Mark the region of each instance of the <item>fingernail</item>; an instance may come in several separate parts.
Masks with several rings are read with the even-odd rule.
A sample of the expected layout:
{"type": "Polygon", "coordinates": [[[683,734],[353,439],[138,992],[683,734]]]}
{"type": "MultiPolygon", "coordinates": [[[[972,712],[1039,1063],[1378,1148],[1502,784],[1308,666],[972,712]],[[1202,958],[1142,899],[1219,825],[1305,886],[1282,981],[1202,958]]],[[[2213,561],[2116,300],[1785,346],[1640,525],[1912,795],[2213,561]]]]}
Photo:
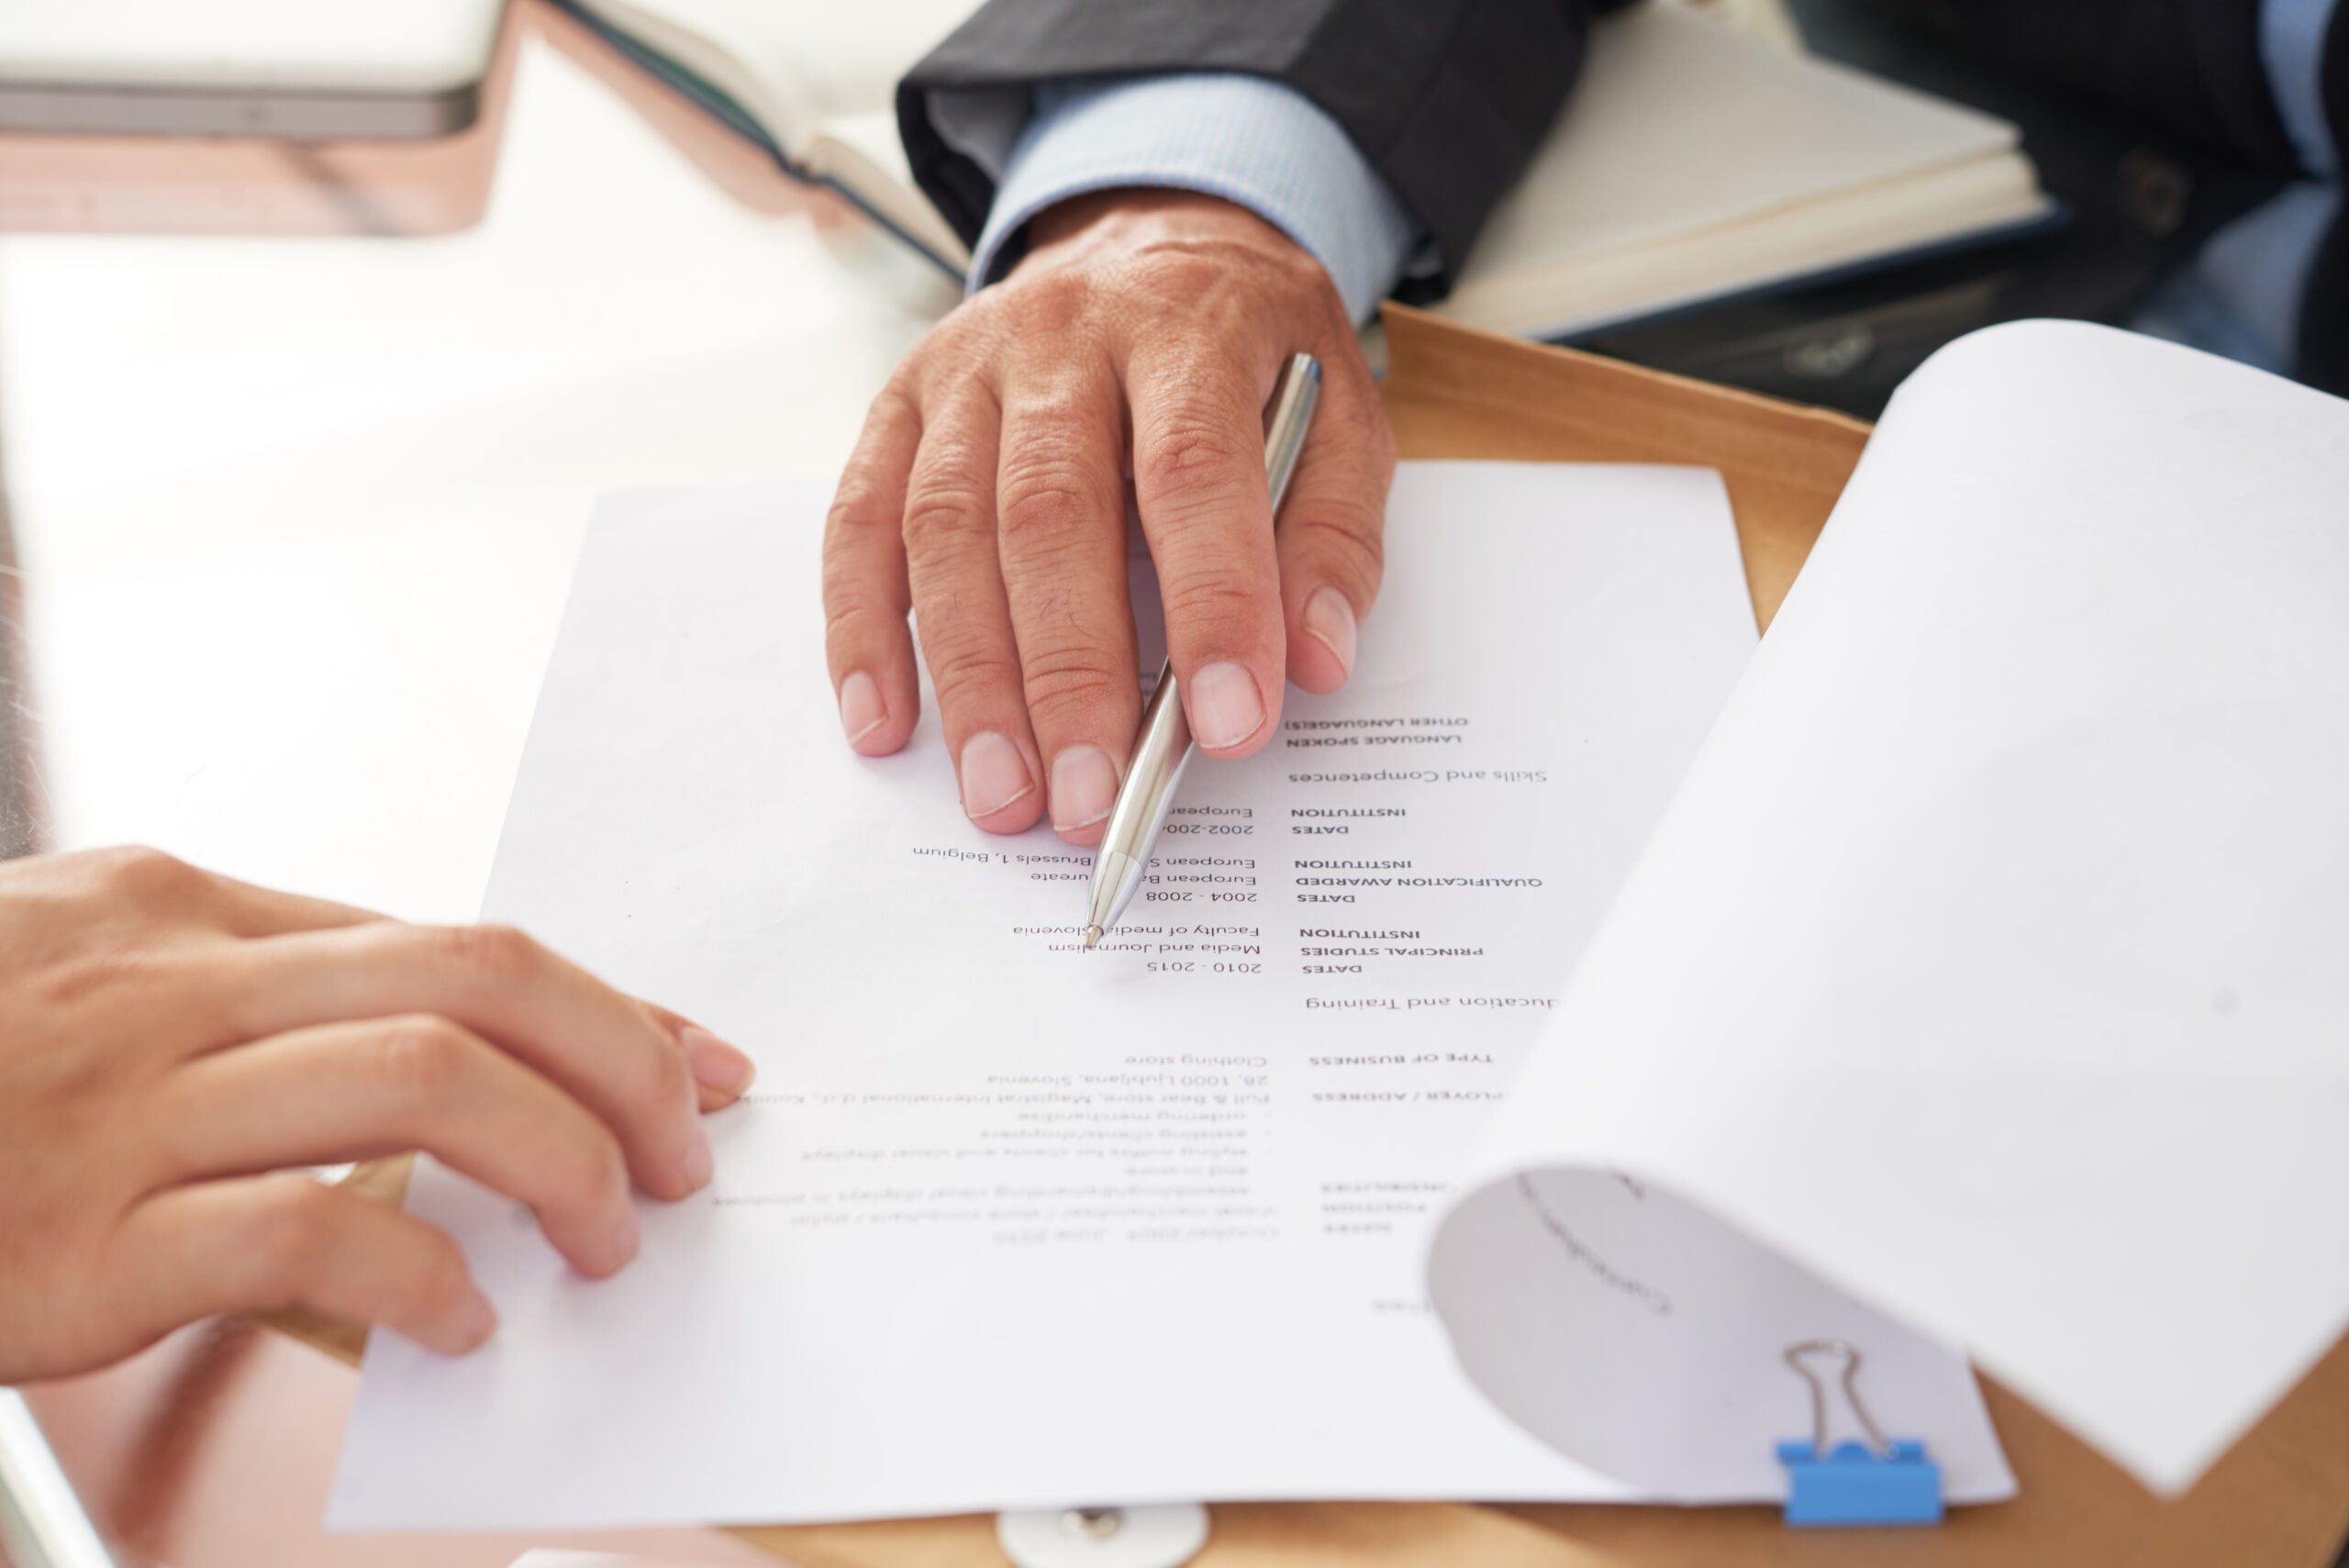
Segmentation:
{"type": "Polygon", "coordinates": [[[689,1025],[681,1030],[680,1038],[691,1071],[698,1083],[718,1094],[738,1095],[747,1090],[756,1076],[755,1064],[746,1054],[700,1027],[689,1025]]]}
{"type": "Polygon", "coordinates": [[[852,747],[886,722],[887,714],[876,684],[868,674],[860,671],[850,673],[841,683],[839,692],[840,716],[848,743],[852,747]]]}
{"type": "Polygon", "coordinates": [[[640,1223],[632,1202],[626,1207],[622,1220],[615,1233],[615,1271],[633,1260],[641,1247],[640,1223]]]}
{"type": "MultiPolygon", "coordinates": [[[[696,1117],[693,1129],[693,1138],[684,1167],[684,1175],[690,1189],[697,1190],[708,1183],[714,1172],[714,1153],[707,1127],[696,1117]]],[[[631,1227],[634,1222],[631,1210],[631,1227]]]]}
{"type": "Polygon", "coordinates": [[[1050,804],[1054,829],[1067,831],[1086,827],[1106,817],[1113,808],[1119,783],[1117,770],[1107,753],[1093,745],[1075,745],[1063,750],[1054,761],[1051,775],[1050,804]]]}
{"type": "Polygon", "coordinates": [[[1338,660],[1346,677],[1351,677],[1356,654],[1357,623],[1350,600],[1335,587],[1324,586],[1309,596],[1303,612],[1303,626],[1306,632],[1329,648],[1338,660]]]}
{"type": "Polygon", "coordinates": [[[1186,706],[1195,738],[1202,748],[1211,751],[1233,747],[1253,737],[1265,722],[1265,708],[1254,677],[1240,664],[1226,662],[1210,664],[1195,673],[1188,685],[1186,706]]]}
{"type": "Polygon", "coordinates": [[[967,740],[962,754],[961,781],[965,815],[975,821],[990,817],[1032,792],[1035,786],[1025,761],[1012,741],[995,732],[980,732],[967,740]]]}
{"type": "Polygon", "coordinates": [[[494,1305],[477,1287],[472,1287],[465,1311],[464,1331],[469,1348],[477,1348],[494,1335],[499,1322],[494,1305]]]}

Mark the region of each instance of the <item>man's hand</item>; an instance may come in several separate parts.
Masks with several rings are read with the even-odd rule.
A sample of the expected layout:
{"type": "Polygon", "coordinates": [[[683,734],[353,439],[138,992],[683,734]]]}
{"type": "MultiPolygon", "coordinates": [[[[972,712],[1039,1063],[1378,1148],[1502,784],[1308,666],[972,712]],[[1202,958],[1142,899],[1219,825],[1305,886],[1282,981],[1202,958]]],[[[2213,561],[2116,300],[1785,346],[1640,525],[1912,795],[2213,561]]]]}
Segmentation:
{"type": "Polygon", "coordinates": [[[824,550],[829,662],[849,744],[868,756],[896,751],[911,736],[919,706],[907,607],[916,618],[968,816],[990,832],[1023,831],[1043,814],[1070,844],[1097,842],[1140,717],[1140,674],[1127,586],[1124,480],[1130,473],[1165,606],[1170,650],[1195,741],[1212,757],[1252,753],[1275,732],[1286,678],[1314,693],[1334,690],[1351,674],[1357,626],[1378,589],[1384,505],[1393,469],[1392,439],[1346,313],[1327,275],[1304,250],[1247,210],[1209,196],[1124,190],[1071,200],[1035,220],[1030,250],[1005,282],[980,292],[933,330],[877,397],[833,504],[824,550]],[[1302,350],[1324,364],[1323,395],[1275,532],[1264,465],[1263,409],[1282,363],[1302,350]]]}
{"type": "Polygon", "coordinates": [[[629,1262],[639,1243],[630,1184],[674,1200],[707,1184],[713,1157],[696,1112],[732,1102],[751,1077],[749,1059],[684,1019],[610,989],[507,928],[420,929],[214,876],[150,851],[39,858],[0,866],[0,1384],[88,1369],[128,1354],[178,1326],[214,1313],[297,1306],[393,1328],[443,1352],[471,1350],[492,1333],[495,1318],[449,1235],[392,1208],[334,1190],[289,1169],[422,1150],[531,1208],[549,1239],[582,1273],[601,1277],[629,1262]]]}

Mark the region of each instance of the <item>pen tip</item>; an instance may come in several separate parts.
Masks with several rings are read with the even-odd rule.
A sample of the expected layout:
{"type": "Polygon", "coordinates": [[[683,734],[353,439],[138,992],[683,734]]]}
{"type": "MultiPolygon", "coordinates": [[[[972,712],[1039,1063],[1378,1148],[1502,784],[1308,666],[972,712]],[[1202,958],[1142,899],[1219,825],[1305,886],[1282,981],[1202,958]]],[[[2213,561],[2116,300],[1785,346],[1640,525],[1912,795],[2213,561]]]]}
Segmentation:
{"type": "Polygon", "coordinates": [[[1101,926],[1094,925],[1087,927],[1084,944],[1086,949],[1090,949],[1097,945],[1104,933],[1101,926]]]}

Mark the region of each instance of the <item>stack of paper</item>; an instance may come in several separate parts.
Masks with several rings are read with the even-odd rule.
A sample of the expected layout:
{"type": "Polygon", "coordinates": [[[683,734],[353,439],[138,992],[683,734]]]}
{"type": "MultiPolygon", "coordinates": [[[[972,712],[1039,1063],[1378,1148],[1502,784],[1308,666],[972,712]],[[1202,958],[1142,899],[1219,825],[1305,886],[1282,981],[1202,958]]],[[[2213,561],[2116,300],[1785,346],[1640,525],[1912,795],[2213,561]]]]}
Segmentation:
{"type": "MultiPolygon", "coordinates": [[[[1542,1446],[1475,1394],[1455,1366],[1419,1281],[1424,1231],[1755,642],[1730,515],[1717,477],[1693,470],[1408,465],[1390,507],[1387,582],[1348,689],[1326,699],[1291,694],[1275,742],[1243,763],[1195,762],[1146,888],[1102,951],[1080,949],[1088,856],[1043,833],[991,839],[964,820],[933,722],[898,757],[867,762],[841,746],[825,679],[816,560],[824,490],[743,491],[613,502],[591,539],[521,771],[486,909],[744,1044],[763,1069],[750,1103],[718,1118],[718,1177],[707,1195],[644,1213],[644,1255],[609,1283],[580,1280],[506,1204],[440,1170],[420,1172],[411,1204],[462,1239],[504,1321],[487,1350],[449,1362],[378,1334],[334,1506],[340,1525],[451,1527],[834,1518],[1113,1500],[1308,1496],[1625,1497],[1629,1488],[1542,1446]]],[[[1883,1396],[1946,1448],[1960,1496],[2001,1496],[2008,1479],[1959,1356],[1885,1325],[1883,1396]]],[[[1803,1385],[1778,1366],[1745,1473],[1664,1487],[1687,1496],[1775,1496],[1769,1442],[1807,1419],[1803,1385]]],[[[1749,1306],[1789,1340],[1854,1321],[1813,1292],[1749,1306]]]]}

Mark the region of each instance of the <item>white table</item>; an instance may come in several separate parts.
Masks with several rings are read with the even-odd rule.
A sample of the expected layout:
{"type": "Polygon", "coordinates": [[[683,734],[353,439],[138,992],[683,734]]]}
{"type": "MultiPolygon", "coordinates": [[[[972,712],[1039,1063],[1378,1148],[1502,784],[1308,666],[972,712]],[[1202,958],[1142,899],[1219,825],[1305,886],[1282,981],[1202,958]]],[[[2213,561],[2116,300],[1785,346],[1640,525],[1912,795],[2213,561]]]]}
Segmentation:
{"type": "MultiPolygon", "coordinates": [[[[957,295],[950,282],[832,201],[771,217],[738,206],[582,69],[534,39],[520,60],[493,202],[481,228],[444,239],[249,239],[15,236],[0,239],[0,466],[19,558],[35,747],[50,848],[143,841],[239,876],[434,921],[474,916],[584,526],[606,491],[836,474],[879,384],[957,295]]],[[[343,1367],[246,1325],[192,1329],[116,1370],[35,1392],[33,1404],[93,1509],[140,1555],[182,1568],[505,1568],[531,1539],[323,1538],[317,1525],[354,1381],[343,1367]]],[[[668,1531],[562,1540],[705,1565],[772,1561],[715,1532],[668,1531]]]]}
{"type": "Polygon", "coordinates": [[[578,541],[596,496],[612,490],[836,474],[886,373],[956,297],[949,280],[857,219],[754,214],[723,195],[592,77],[535,39],[525,47],[490,213],[478,229],[445,239],[252,239],[13,236],[0,241],[0,457],[23,571],[30,678],[52,848],[145,841],[224,872],[423,919],[463,920],[474,913],[578,541]]]}

